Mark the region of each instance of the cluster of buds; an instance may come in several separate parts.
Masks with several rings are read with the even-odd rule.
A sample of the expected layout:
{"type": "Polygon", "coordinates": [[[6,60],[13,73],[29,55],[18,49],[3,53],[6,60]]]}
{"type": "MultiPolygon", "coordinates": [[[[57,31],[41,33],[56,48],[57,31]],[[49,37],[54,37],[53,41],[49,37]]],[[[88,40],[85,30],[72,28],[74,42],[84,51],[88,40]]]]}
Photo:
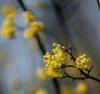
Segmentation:
{"type": "Polygon", "coordinates": [[[44,56],[45,70],[47,75],[53,78],[58,77],[62,77],[63,75],[62,70],[58,69],[62,67],[62,66],[65,62],[67,54],[66,55],[65,48],[64,47],[58,44],[54,43],[53,46],[53,50],[52,48],[53,54],[51,55],[48,51],[44,56]]]}
{"type": "MultiPolygon", "coordinates": [[[[2,15],[3,13],[5,17],[3,24],[2,23],[2,27],[1,29],[0,36],[1,36],[8,39],[15,37],[15,33],[16,29],[14,22],[14,20],[17,14],[17,9],[16,12],[14,7],[7,7],[9,6],[1,8],[2,15]]],[[[43,30],[45,26],[43,22],[41,21],[36,21],[36,16],[30,12],[28,11],[24,11],[23,14],[23,19],[25,23],[29,25],[29,28],[27,28],[24,30],[23,37],[27,39],[32,39],[38,31],[39,31],[43,30]]]]}
{"type": "Polygon", "coordinates": [[[91,65],[90,60],[86,55],[87,54],[80,55],[79,57],[75,58],[70,50],[70,53],[69,51],[65,49],[65,47],[59,44],[54,43],[53,46],[53,50],[52,48],[53,54],[51,54],[48,52],[45,54],[43,58],[44,58],[45,68],[46,75],[52,78],[58,78],[56,77],[60,78],[61,76],[61,78],[65,77],[70,78],[74,80],[79,80],[90,79],[94,80],[98,82],[100,82],[100,80],[90,75],[90,71],[92,70],[93,66],[89,69],[90,65],[91,65]],[[82,76],[74,77],[74,76],[67,73],[65,69],[66,69],[69,68],[74,68],[78,70],[82,76]],[[70,54],[70,61],[71,59],[74,63],[73,65],[71,64],[65,63],[69,61],[68,59],[67,61],[67,58],[70,54]]]}
{"type": "Polygon", "coordinates": [[[15,30],[14,19],[16,16],[17,11],[15,7],[11,6],[4,6],[3,8],[2,6],[0,11],[5,17],[4,22],[3,22],[0,34],[0,36],[2,36],[9,39],[9,38],[13,38],[15,35],[15,30]]]}
{"type": "Polygon", "coordinates": [[[75,63],[77,68],[84,69],[88,69],[88,68],[90,64],[90,60],[87,56],[86,58],[86,54],[82,54],[84,55],[80,55],[76,60],[75,63]]]}
{"type": "Polygon", "coordinates": [[[24,38],[28,39],[32,39],[35,35],[36,34],[38,34],[36,33],[44,29],[44,27],[45,27],[43,22],[39,21],[35,21],[31,23],[29,28],[25,29],[24,34],[23,33],[24,38]]]}

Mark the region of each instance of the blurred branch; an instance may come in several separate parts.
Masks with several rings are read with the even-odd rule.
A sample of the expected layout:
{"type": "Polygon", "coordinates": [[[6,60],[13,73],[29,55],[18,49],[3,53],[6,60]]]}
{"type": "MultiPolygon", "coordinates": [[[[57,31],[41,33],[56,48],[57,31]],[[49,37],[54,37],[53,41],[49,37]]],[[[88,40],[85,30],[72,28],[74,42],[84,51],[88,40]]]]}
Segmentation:
{"type": "MultiPolygon", "coordinates": [[[[39,36],[38,35],[37,33],[35,36],[35,37],[38,42],[38,44],[43,54],[45,54],[45,49],[39,36]]],[[[18,0],[19,3],[23,10],[23,11],[27,11],[28,10],[24,4],[22,0],[18,0]]]]}
{"type": "Polygon", "coordinates": [[[99,0],[97,0],[97,2],[99,10],[100,12],[100,4],[99,0]]]}
{"type": "MultiPolygon", "coordinates": [[[[38,35],[37,33],[35,36],[35,37],[39,46],[41,50],[43,55],[46,53],[45,47],[44,46],[39,36],[38,35]]],[[[52,79],[53,84],[56,90],[56,94],[61,94],[59,84],[57,79],[52,79]]],[[[24,4],[22,0],[17,0],[22,8],[24,10],[22,11],[27,11],[27,9],[24,4]]]]}
{"type": "Polygon", "coordinates": [[[54,0],[51,0],[54,8],[59,19],[61,25],[65,24],[64,23],[64,19],[62,13],[62,8],[60,7],[61,1],[62,0],[56,0],[58,1],[54,0]]]}
{"type": "Polygon", "coordinates": [[[24,11],[27,11],[27,9],[22,0],[17,0],[20,5],[24,11]]]}
{"type": "Polygon", "coordinates": [[[60,20],[61,25],[64,25],[65,20],[64,19],[62,11],[71,1],[72,0],[51,0],[54,8],[58,17],[59,17],[59,22],[60,20]]]}

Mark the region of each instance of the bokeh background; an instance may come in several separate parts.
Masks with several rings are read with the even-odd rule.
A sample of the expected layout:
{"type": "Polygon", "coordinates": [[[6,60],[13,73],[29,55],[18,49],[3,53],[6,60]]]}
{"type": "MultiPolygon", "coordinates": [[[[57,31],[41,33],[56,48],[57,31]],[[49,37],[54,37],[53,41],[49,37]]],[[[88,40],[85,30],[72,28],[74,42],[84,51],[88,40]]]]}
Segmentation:
{"type": "MultiPolygon", "coordinates": [[[[91,58],[94,65],[93,71],[91,73],[95,76],[99,78],[100,78],[100,13],[97,2],[96,0],[23,0],[24,3],[27,8],[28,9],[33,13],[35,13],[38,19],[44,22],[46,26],[45,30],[38,33],[44,46],[46,50],[50,50],[52,43],[56,42],[61,44],[67,47],[69,43],[70,45],[71,43],[72,51],[75,57],[83,53],[85,53],[91,58]],[[56,6],[59,6],[60,10],[59,12],[56,8],[56,6]],[[37,7],[37,5],[41,3],[42,3],[41,7],[37,7]]],[[[29,41],[23,38],[22,34],[24,29],[27,27],[21,19],[22,19],[22,15],[23,11],[17,0],[0,0],[0,8],[6,5],[10,5],[18,8],[18,12],[17,16],[14,22],[16,26],[16,36],[15,38],[10,40],[9,39],[1,38],[0,36],[0,94],[35,94],[34,92],[32,93],[32,91],[34,91],[38,88],[45,88],[49,93],[47,94],[56,94],[52,83],[49,79],[45,81],[38,78],[37,74],[37,70],[44,67],[43,64],[42,56],[43,56],[39,47],[36,39],[29,41]]],[[[89,94],[99,94],[100,92],[100,84],[87,79],[86,83],[88,83],[90,91],[89,94]]],[[[59,83],[61,87],[66,86],[66,88],[75,88],[78,83],[78,81],[73,81],[69,79],[59,79],[59,83]]],[[[4,16],[0,12],[0,27],[2,27],[3,19],[4,21],[4,16]]],[[[63,94],[72,94],[66,92],[63,94]]]]}

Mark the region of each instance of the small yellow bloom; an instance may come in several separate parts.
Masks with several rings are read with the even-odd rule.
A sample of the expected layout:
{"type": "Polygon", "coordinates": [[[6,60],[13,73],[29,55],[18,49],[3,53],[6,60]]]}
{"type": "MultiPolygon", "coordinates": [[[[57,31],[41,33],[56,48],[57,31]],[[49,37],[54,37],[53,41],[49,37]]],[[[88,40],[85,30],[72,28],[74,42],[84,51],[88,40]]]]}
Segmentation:
{"type": "Polygon", "coordinates": [[[53,59],[53,57],[49,54],[51,53],[47,52],[46,53],[43,58],[44,58],[44,63],[46,64],[50,63],[53,59]]]}
{"type": "Polygon", "coordinates": [[[65,51],[65,47],[60,45],[61,44],[58,44],[54,43],[53,45],[53,49],[52,50],[54,54],[54,59],[56,59],[57,65],[58,63],[60,67],[61,66],[65,63],[67,53],[65,51]]]}
{"type": "Polygon", "coordinates": [[[59,44],[55,44],[54,42],[53,46],[53,50],[52,48],[53,54],[51,56],[49,52],[47,52],[44,56],[44,63],[46,63],[50,64],[52,62],[56,62],[53,64],[57,67],[60,67],[64,64],[66,59],[66,55],[67,55],[65,51],[65,48],[59,44]]]}
{"type": "Polygon", "coordinates": [[[79,82],[75,90],[77,94],[88,94],[89,92],[89,88],[87,83],[85,82],[79,82]]]}
{"type": "Polygon", "coordinates": [[[63,76],[62,72],[59,68],[63,67],[62,66],[65,62],[67,54],[66,54],[64,46],[59,45],[61,44],[55,44],[54,42],[53,46],[53,50],[52,48],[53,54],[51,55],[48,51],[44,56],[45,70],[47,75],[53,78],[58,77],[62,77],[63,76]]]}
{"type": "Polygon", "coordinates": [[[16,18],[17,13],[12,13],[8,15],[7,14],[6,19],[12,20],[10,21],[14,21],[15,16],[16,18]]]}
{"type": "Polygon", "coordinates": [[[83,69],[87,69],[89,67],[90,63],[90,59],[84,54],[82,55],[81,55],[76,59],[75,63],[77,68],[83,69]]]}
{"type": "Polygon", "coordinates": [[[35,93],[36,94],[48,94],[47,90],[46,90],[42,88],[38,88],[35,93]]]}
{"type": "Polygon", "coordinates": [[[36,26],[32,26],[34,27],[31,26],[32,30],[34,30],[32,31],[36,33],[41,30],[36,26]]]}
{"type": "Polygon", "coordinates": [[[25,30],[23,35],[25,39],[32,39],[34,37],[34,33],[32,29],[33,28],[29,28],[25,30]]]}
{"type": "Polygon", "coordinates": [[[53,65],[48,64],[45,66],[45,70],[46,74],[47,75],[52,78],[63,77],[63,74],[61,70],[52,66],[53,65]]]}
{"type": "Polygon", "coordinates": [[[23,38],[30,39],[34,38],[35,34],[39,31],[37,27],[29,27],[31,28],[27,28],[24,32],[23,36],[25,37],[23,38]]]}
{"type": "Polygon", "coordinates": [[[0,33],[2,33],[0,35],[4,37],[10,39],[8,38],[13,38],[15,35],[15,26],[13,22],[14,21],[8,18],[5,18],[4,23],[3,21],[2,29],[0,33]]]}
{"type": "Polygon", "coordinates": [[[9,18],[5,18],[4,23],[3,21],[2,29],[7,28],[13,28],[15,26],[13,22],[13,20],[12,22],[9,18]]]}
{"type": "Polygon", "coordinates": [[[35,21],[31,23],[32,28],[33,27],[37,27],[39,30],[43,30],[45,27],[44,23],[40,21],[35,21]]]}
{"type": "Polygon", "coordinates": [[[15,28],[5,28],[3,31],[2,30],[0,35],[4,37],[10,39],[8,38],[13,38],[15,35],[15,28]]]}
{"type": "Polygon", "coordinates": [[[25,23],[29,24],[33,22],[36,18],[37,17],[28,11],[25,11],[23,14],[25,23]]]}
{"type": "Polygon", "coordinates": [[[16,7],[9,5],[5,5],[0,8],[0,12],[6,16],[13,13],[17,13],[17,11],[16,7]]]}
{"type": "Polygon", "coordinates": [[[38,72],[36,72],[38,77],[42,80],[46,80],[47,78],[46,74],[44,69],[41,68],[36,71],[38,72]]]}

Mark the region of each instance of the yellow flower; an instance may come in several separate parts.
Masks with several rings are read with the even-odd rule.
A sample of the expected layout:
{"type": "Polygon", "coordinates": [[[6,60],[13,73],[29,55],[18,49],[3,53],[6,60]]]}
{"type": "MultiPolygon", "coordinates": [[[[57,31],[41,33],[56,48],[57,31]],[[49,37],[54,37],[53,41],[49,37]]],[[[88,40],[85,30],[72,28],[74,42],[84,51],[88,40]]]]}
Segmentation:
{"type": "Polygon", "coordinates": [[[54,54],[53,56],[55,60],[56,58],[56,62],[58,66],[62,66],[65,62],[67,53],[65,51],[65,47],[60,45],[61,44],[58,44],[54,43],[53,45],[53,49],[52,50],[54,54]]]}
{"type": "Polygon", "coordinates": [[[52,48],[53,54],[51,56],[49,52],[47,52],[44,56],[44,63],[52,64],[50,63],[52,62],[56,62],[53,64],[57,67],[61,67],[65,62],[66,56],[67,55],[65,51],[65,48],[59,44],[55,44],[54,42],[53,46],[53,50],[52,48]]]}
{"type": "Polygon", "coordinates": [[[24,32],[23,36],[25,37],[23,38],[30,39],[34,38],[35,34],[39,31],[37,27],[29,27],[31,28],[27,28],[24,32]]]}
{"type": "Polygon", "coordinates": [[[6,16],[13,13],[16,13],[17,11],[16,7],[9,5],[5,5],[0,8],[0,12],[6,16]]]}
{"type": "Polygon", "coordinates": [[[24,37],[24,38],[28,39],[32,39],[34,37],[34,33],[32,29],[33,28],[29,28],[25,30],[23,35],[24,37]]]}
{"type": "Polygon", "coordinates": [[[13,21],[8,18],[6,18],[3,23],[1,33],[0,31],[1,34],[0,35],[4,37],[10,39],[8,38],[13,38],[15,35],[15,26],[13,22],[13,21]]]}
{"type": "Polygon", "coordinates": [[[48,94],[47,90],[46,90],[42,88],[38,88],[35,93],[36,94],[48,94]]]}
{"type": "Polygon", "coordinates": [[[37,76],[42,80],[46,80],[47,78],[46,73],[45,75],[45,70],[41,68],[39,68],[36,73],[37,73],[37,76]]]}
{"type": "Polygon", "coordinates": [[[47,52],[46,53],[44,56],[44,63],[46,64],[50,63],[53,59],[53,57],[49,54],[51,53],[47,52]]]}
{"type": "Polygon", "coordinates": [[[13,21],[17,14],[18,13],[12,13],[8,15],[7,14],[6,19],[12,20],[10,21],[13,21]]]}
{"type": "Polygon", "coordinates": [[[87,69],[88,68],[90,64],[90,59],[85,55],[87,54],[82,54],[84,55],[80,55],[76,60],[75,63],[77,68],[83,69],[87,69]]]}
{"type": "Polygon", "coordinates": [[[8,38],[13,38],[15,35],[15,28],[5,28],[3,31],[2,30],[0,35],[4,37],[10,39],[8,38]]]}
{"type": "Polygon", "coordinates": [[[7,28],[13,28],[15,26],[13,22],[13,20],[12,22],[9,18],[5,18],[4,23],[3,21],[2,29],[7,28]]]}
{"type": "Polygon", "coordinates": [[[31,23],[32,28],[33,27],[37,27],[39,30],[43,30],[45,27],[44,23],[40,21],[35,21],[31,23]]]}
{"type": "Polygon", "coordinates": [[[37,32],[42,30],[44,27],[44,26],[43,22],[35,21],[36,22],[32,22],[31,27],[25,30],[24,35],[23,36],[27,39],[32,39],[37,32]]]}
{"type": "Polygon", "coordinates": [[[36,18],[37,17],[28,11],[25,11],[23,14],[25,23],[29,24],[33,22],[36,18]]]}
{"type": "Polygon", "coordinates": [[[61,70],[52,66],[53,65],[48,64],[45,66],[45,70],[46,74],[47,75],[52,78],[63,77],[63,74],[61,70]]]}
{"type": "Polygon", "coordinates": [[[83,82],[79,82],[75,90],[77,94],[88,94],[89,92],[89,88],[87,83],[83,82]]]}
{"type": "Polygon", "coordinates": [[[59,45],[61,44],[55,44],[54,42],[53,46],[53,50],[52,48],[53,54],[51,55],[48,51],[44,56],[45,70],[47,75],[53,78],[54,76],[54,78],[57,77],[62,77],[63,75],[61,69],[60,69],[65,62],[67,54],[66,54],[64,46],[59,45]]]}

